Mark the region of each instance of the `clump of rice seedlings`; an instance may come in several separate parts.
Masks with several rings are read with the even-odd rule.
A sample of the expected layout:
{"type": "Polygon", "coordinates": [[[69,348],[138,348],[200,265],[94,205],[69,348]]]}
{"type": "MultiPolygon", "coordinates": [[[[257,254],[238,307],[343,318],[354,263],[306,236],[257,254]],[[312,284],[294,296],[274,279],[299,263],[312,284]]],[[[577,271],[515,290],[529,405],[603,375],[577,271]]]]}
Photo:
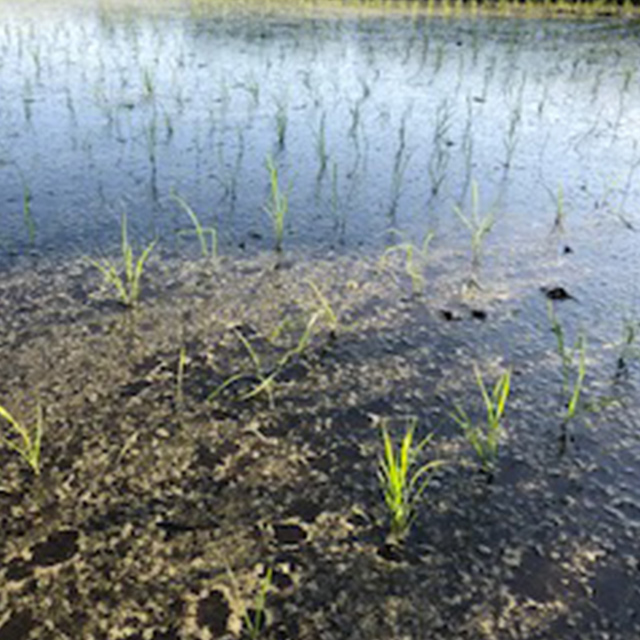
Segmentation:
{"type": "Polygon", "coordinates": [[[586,336],[580,332],[575,342],[573,349],[567,348],[565,339],[564,330],[558,319],[551,301],[548,302],[548,314],[551,325],[551,329],[556,339],[556,349],[562,363],[562,395],[565,402],[565,409],[563,417],[563,437],[566,426],[575,416],[578,410],[586,369],[586,336]],[[578,357],[577,370],[573,384],[571,379],[576,353],[578,357]]]}
{"type": "Polygon", "coordinates": [[[36,411],[36,420],[35,425],[32,429],[16,420],[7,409],[0,405],[0,418],[4,419],[8,424],[13,435],[8,437],[0,434],[0,441],[4,442],[8,447],[19,454],[25,462],[29,465],[36,476],[40,475],[40,464],[41,444],[43,429],[43,414],[42,407],[38,404],[36,411]]]}
{"type": "MultiPolygon", "coordinates": [[[[212,401],[230,386],[242,380],[252,380],[252,387],[238,398],[243,401],[251,399],[263,393],[267,398],[270,409],[275,409],[275,390],[278,377],[293,358],[300,355],[307,347],[312,337],[316,325],[325,312],[317,311],[309,319],[296,345],[287,351],[271,366],[265,365],[263,359],[245,335],[239,330],[234,327],[234,332],[246,351],[252,366],[252,372],[243,371],[226,378],[208,397],[208,401],[212,401]]],[[[270,339],[275,340],[287,324],[286,318],[273,333],[270,339]]]]}
{"type": "Polygon", "coordinates": [[[265,628],[267,623],[266,610],[266,597],[271,587],[273,570],[269,567],[260,582],[254,600],[252,611],[245,609],[243,617],[244,621],[250,640],[257,640],[265,628]]]}
{"type": "Polygon", "coordinates": [[[91,261],[93,265],[97,267],[103,275],[105,282],[115,288],[122,304],[130,308],[137,304],[140,293],[140,283],[145,263],[156,244],[155,240],[148,245],[137,259],[134,258],[133,248],[128,239],[127,222],[126,213],[122,213],[121,226],[121,253],[123,265],[122,269],[115,263],[108,259],[104,259],[103,262],[91,261]]]}
{"type": "Polygon", "coordinates": [[[283,245],[285,219],[288,211],[288,193],[282,192],[279,182],[278,170],[273,161],[272,157],[268,155],[266,160],[266,164],[270,178],[270,200],[265,209],[272,221],[275,239],[275,250],[282,253],[283,245]]]}
{"type": "Polygon", "coordinates": [[[465,410],[458,405],[455,406],[455,412],[451,415],[461,428],[465,437],[479,458],[482,470],[492,477],[497,461],[500,441],[503,431],[502,420],[510,390],[511,373],[508,369],[498,379],[490,393],[486,387],[479,368],[474,364],[476,381],[481,393],[486,413],[486,418],[483,422],[474,423],[465,410]]]}
{"type": "Polygon", "coordinates": [[[411,418],[399,447],[395,446],[385,422],[382,426],[383,454],[379,461],[378,475],[383,492],[390,519],[390,530],[392,538],[399,541],[405,537],[416,515],[416,505],[430,481],[432,471],[443,464],[443,460],[434,460],[420,464],[419,459],[427,444],[432,440],[432,433],[419,442],[413,442],[417,419],[411,418]]]}
{"type": "Polygon", "coordinates": [[[472,269],[476,270],[480,264],[482,248],[484,239],[492,229],[494,222],[494,217],[492,211],[483,216],[479,212],[479,199],[477,183],[473,181],[471,187],[471,215],[465,215],[459,206],[454,206],[454,211],[458,217],[471,234],[472,269]]]}
{"type": "Polygon", "coordinates": [[[429,246],[435,234],[430,230],[424,237],[420,247],[416,247],[411,242],[403,243],[391,246],[386,249],[379,261],[379,266],[382,270],[386,269],[390,257],[394,254],[401,254],[405,255],[404,266],[405,273],[409,276],[412,286],[412,294],[419,295],[423,292],[426,282],[426,280],[423,274],[429,255],[429,246]]]}
{"type": "Polygon", "coordinates": [[[180,230],[178,235],[190,235],[195,233],[198,239],[200,245],[201,253],[204,258],[216,258],[218,254],[218,241],[217,230],[213,227],[203,227],[197,215],[187,202],[174,191],[169,195],[188,215],[193,225],[194,230],[180,230]],[[207,235],[209,238],[209,244],[207,241],[207,235]]]}

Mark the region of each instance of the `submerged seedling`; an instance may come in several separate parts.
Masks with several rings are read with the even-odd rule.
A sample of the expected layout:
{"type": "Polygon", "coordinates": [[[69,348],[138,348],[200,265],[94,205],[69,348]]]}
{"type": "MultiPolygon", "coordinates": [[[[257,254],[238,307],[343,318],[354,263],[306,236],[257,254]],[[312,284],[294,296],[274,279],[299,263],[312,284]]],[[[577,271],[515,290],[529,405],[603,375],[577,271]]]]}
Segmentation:
{"type": "Polygon", "coordinates": [[[494,217],[492,211],[483,216],[479,212],[479,199],[477,183],[473,181],[471,187],[471,215],[465,215],[459,206],[454,206],[454,211],[463,224],[469,231],[471,235],[472,268],[476,269],[479,267],[483,242],[485,238],[492,229],[494,222],[494,217]]]}
{"type": "Polygon", "coordinates": [[[288,210],[288,193],[282,192],[279,182],[278,170],[273,161],[272,157],[269,154],[266,159],[266,166],[269,173],[270,181],[270,200],[265,209],[272,221],[275,239],[275,250],[281,253],[283,246],[284,228],[285,220],[288,210]]]}
{"type": "Polygon", "coordinates": [[[195,234],[199,242],[202,255],[205,258],[211,257],[216,258],[218,251],[218,241],[217,232],[214,227],[203,227],[198,217],[195,212],[183,198],[178,195],[174,190],[170,195],[171,199],[175,201],[188,215],[193,225],[194,230],[184,230],[178,231],[179,235],[186,235],[195,234]],[[209,243],[207,243],[207,235],[209,238],[209,243]]]}
{"type": "Polygon", "coordinates": [[[140,293],[140,283],[145,263],[156,244],[155,240],[148,245],[137,259],[134,258],[133,248],[128,239],[126,214],[123,212],[121,223],[121,253],[123,265],[122,271],[117,264],[108,259],[104,259],[102,263],[92,260],[92,264],[98,268],[104,276],[105,282],[115,288],[122,303],[128,307],[136,306],[140,293]]]}
{"type": "Polygon", "coordinates": [[[500,441],[503,431],[502,420],[510,390],[511,373],[509,369],[499,377],[490,394],[486,387],[479,368],[474,364],[476,381],[481,393],[486,413],[485,421],[474,422],[463,408],[456,404],[452,417],[462,429],[465,437],[476,453],[481,463],[482,470],[492,476],[497,462],[500,441]]]}
{"type": "Polygon", "coordinates": [[[424,275],[424,271],[429,255],[429,247],[435,232],[429,231],[424,237],[419,248],[409,242],[394,245],[386,249],[379,261],[379,266],[382,270],[386,269],[390,257],[394,254],[403,254],[405,258],[404,263],[404,268],[405,272],[410,278],[412,285],[412,292],[417,295],[423,292],[426,281],[424,275]]]}
{"type": "Polygon", "coordinates": [[[31,428],[23,424],[13,417],[9,411],[0,405],[0,418],[4,419],[8,424],[13,436],[8,437],[0,434],[0,441],[4,442],[9,448],[18,453],[31,468],[37,477],[40,473],[40,464],[41,444],[43,429],[43,413],[42,408],[38,403],[36,411],[36,420],[35,425],[31,428]]]}
{"type": "Polygon", "coordinates": [[[553,304],[550,300],[547,307],[552,331],[556,338],[556,350],[562,363],[562,396],[565,402],[565,409],[562,422],[564,428],[575,416],[577,411],[586,371],[586,360],[587,340],[583,333],[578,334],[573,349],[567,347],[563,328],[553,308],[553,304]],[[578,357],[577,370],[573,382],[571,373],[573,369],[576,353],[578,357]]]}
{"type": "Polygon", "coordinates": [[[309,279],[306,282],[313,292],[318,304],[318,308],[316,313],[320,312],[323,316],[326,323],[333,337],[337,335],[338,328],[340,323],[337,315],[326,297],[322,292],[315,282],[309,279]]]}
{"type": "Polygon", "coordinates": [[[616,368],[615,379],[619,378],[628,372],[628,364],[630,360],[637,358],[640,352],[636,344],[637,336],[640,323],[629,319],[625,319],[623,325],[623,334],[620,346],[620,351],[616,363],[616,368]]]}
{"type": "Polygon", "coordinates": [[[444,462],[440,460],[433,460],[423,464],[419,464],[419,457],[426,446],[431,440],[434,434],[430,434],[418,443],[413,442],[418,419],[411,418],[399,448],[395,447],[385,422],[382,427],[382,433],[384,452],[379,461],[378,474],[390,518],[391,536],[399,541],[406,535],[415,517],[416,505],[430,481],[432,471],[444,462]]]}
{"type": "MultiPolygon", "coordinates": [[[[303,332],[295,346],[287,351],[270,367],[265,366],[262,358],[247,337],[239,330],[234,328],[234,332],[246,351],[251,361],[253,369],[250,373],[243,371],[229,377],[208,396],[208,400],[212,401],[226,389],[239,381],[247,379],[256,380],[248,391],[240,395],[240,400],[247,400],[262,394],[266,395],[270,408],[275,410],[275,389],[278,377],[290,361],[304,351],[312,338],[314,329],[318,321],[323,315],[323,311],[318,311],[311,316],[306,325],[303,332]]],[[[285,320],[276,330],[273,335],[273,339],[279,335],[281,328],[286,324],[285,320]]]]}

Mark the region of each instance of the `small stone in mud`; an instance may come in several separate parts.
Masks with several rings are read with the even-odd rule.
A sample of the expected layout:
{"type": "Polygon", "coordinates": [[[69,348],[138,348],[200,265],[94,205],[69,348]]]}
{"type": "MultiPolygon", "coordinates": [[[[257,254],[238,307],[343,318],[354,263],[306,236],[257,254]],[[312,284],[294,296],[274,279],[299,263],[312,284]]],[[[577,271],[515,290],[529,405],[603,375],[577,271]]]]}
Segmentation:
{"type": "Polygon", "coordinates": [[[282,523],[278,524],[274,524],[273,529],[275,538],[278,544],[285,545],[297,545],[306,540],[307,534],[305,530],[300,526],[294,523],[282,523]]]}
{"type": "Polygon", "coordinates": [[[66,561],[73,557],[78,551],[77,541],[78,537],[78,532],[73,530],[65,530],[52,533],[46,541],[36,544],[32,550],[32,564],[39,566],[52,566],[66,561]]]}
{"type": "Polygon", "coordinates": [[[273,572],[272,581],[273,586],[280,591],[285,591],[291,589],[294,585],[292,578],[285,572],[277,570],[273,572]]]}
{"type": "Polygon", "coordinates": [[[200,627],[207,628],[214,638],[222,637],[227,631],[227,625],[230,614],[230,607],[222,591],[214,590],[206,597],[199,601],[197,611],[197,621],[200,627]]]}
{"type": "Polygon", "coordinates": [[[559,286],[560,287],[542,287],[541,290],[549,300],[563,300],[574,299],[574,297],[570,294],[564,288],[559,286]]]}
{"type": "Polygon", "coordinates": [[[378,548],[377,553],[379,557],[390,562],[402,562],[404,559],[404,555],[401,547],[395,544],[385,543],[378,548]]]}
{"type": "Polygon", "coordinates": [[[453,311],[446,309],[441,309],[440,314],[443,319],[448,322],[455,321],[459,321],[462,319],[460,315],[453,311]]]}

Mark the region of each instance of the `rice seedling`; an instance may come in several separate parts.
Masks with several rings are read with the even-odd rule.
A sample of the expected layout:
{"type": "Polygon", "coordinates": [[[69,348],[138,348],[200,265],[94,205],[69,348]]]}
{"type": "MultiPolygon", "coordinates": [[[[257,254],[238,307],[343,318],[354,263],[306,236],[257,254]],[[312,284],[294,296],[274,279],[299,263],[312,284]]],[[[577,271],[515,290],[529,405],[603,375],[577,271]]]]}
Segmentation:
{"type": "MultiPolygon", "coordinates": [[[[240,401],[248,400],[262,394],[266,395],[270,409],[275,409],[275,390],[278,377],[293,358],[300,355],[307,347],[313,335],[314,329],[319,319],[324,316],[324,311],[317,311],[309,319],[296,345],[278,358],[273,366],[266,366],[263,360],[249,340],[240,330],[234,328],[234,333],[243,346],[251,362],[252,368],[251,372],[242,371],[227,378],[208,397],[208,401],[212,401],[230,386],[242,380],[252,380],[251,388],[239,396],[240,401]]],[[[287,323],[285,319],[273,333],[271,337],[274,341],[287,323]]]]}
{"type": "Polygon", "coordinates": [[[169,197],[178,204],[188,215],[194,227],[193,231],[187,230],[178,231],[179,235],[187,235],[195,233],[199,242],[202,255],[205,258],[216,258],[218,254],[218,241],[217,230],[213,227],[203,227],[196,213],[182,197],[180,197],[173,189],[169,197]],[[207,236],[209,236],[209,243],[207,243],[207,236]]]}
{"type": "Polygon", "coordinates": [[[270,181],[270,202],[265,208],[266,213],[268,214],[272,221],[275,239],[275,250],[282,253],[283,245],[285,219],[288,211],[288,193],[283,192],[280,188],[278,170],[273,161],[272,157],[268,155],[266,161],[266,165],[269,173],[270,181]]]}
{"type": "Polygon", "coordinates": [[[143,251],[139,257],[135,260],[133,249],[128,239],[127,222],[126,213],[123,213],[121,223],[121,254],[123,265],[123,270],[114,262],[106,258],[101,262],[91,260],[92,264],[100,270],[106,283],[114,287],[122,304],[128,307],[133,307],[137,304],[140,293],[140,283],[143,272],[144,266],[157,241],[152,241],[143,251]]]}
{"type": "Polygon", "coordinates": [[[638,321],[625,318],[623,324],[623,333],[620,345],[620,351],[616,363],[616,367],[615,378],[618,379],[628,372],[628,366],[629,360],[638,358],[640,352],[635,345],[640,325],[638,321]]]}
{"type": "Polygon", "coordinates": [[[476,381],[481,393],[486,413],[486,418],[483,422],[475,423],[463,408],[457,405],[452,416],[461,428],[465,437],[476,453],[480,461],[482,470],[491,477],[497,464],[499,445],[503,430],[502,420],[510,390],[511,371],[507,370],[498,379],[490,394],[486,387],[479,368],[474,364],[476,381]]]}
{"type": "Polygon", "coordinates": [[[175,397],[176,407],[181,408],[184,406],[184,376],[186,365],[186,349],[183,345],[179,352],[176,379],[176,390],[175,397]]]}
{"type": "Polygon", "coordinates": [[[563,232],[564,230],[564,223],[566,216],[564,209],[564,195],[563,188],[561,184],[559,184],[557,193],[556,202],[556,211],[553,228],[554,231],[563,232]]]}
{"type": "Polygon", "coordinates": [[[409,242],[398,244],[387,248],[380,259],[378,264],[382,270],[386,269],[390,256],[397,253],[404,254],[405,258],[404,265],[405,272],[409,277],[411,281],[413,294],[418,295],[423,292],[426,280],[423,274],[429,255],[429,247],[435,233],[429,230],[425,235],[419,249],[409,242]]]}
{"type": "MultiPolygon", "coordinates": [[[[253,605],[250,609],[243,605],[242,616],[245,629],[250,640],[258,640],[267,625],[266,606],[266,599],[272,585],[273,573],[272,567],[268,567],[258,585],[254,598],[253,605]]],[[[241,590],[236,577],[229,565],[225,562],[227,573],[233,589],[236,598],[240,599],[241,590]]]]}
{"type": "Polygon", "coordinates": [[[149,101],[153,98],[155,91],[153,79],[149,70],[144,68],[143,75],[143,95],[144,99],[149,101]]]}
{"type": "Polygon", "coordinates": [[[326,111],[323,111],[320,121],[319,128],[316,137],[316,152],[318,159],[319,167],[317,175],[318,180],[323,176],[326,169],[329,158],[326,147],[326,111]]]}
{"type": "Polygon", "coordinates": [[[14,437],[8,437],[0,434],[0,440],[5,443],[8,447],[19,454],[25,462],[29,465],[36,476],[40,475],[40,463],[41,445],[43,429],[43,413],[41,405],[38,403],[36,411],[36,421],[34,427],[31,428],[19,422],[7,409],[0,405],[0,417],[7,422],[14,437]]]}
{"type": "Polygon", "coordinates": [[[261,581],[253,603],[253,611],[251,612],[245,609],[244,614],[244,622],[247,629],[250,640],[257,640],[266,626],[267,621],[266,616],[266,598],[272,583],[272,576],[273,572],[272,567],[269,567],[261,581]]]}
{"type": "Polygon", "coordinates": [[[276,123],[278,147],[282,150],[284,148],[288,123],[288,117],[286,107],[283,101],[278,100],[276,104],[276,123]]]}
{"type": "Polygon", "coordinates": [[[392,175],[391,196],[391,203],[389,211],[389,217],[394,219],[400,196],[405,173],[411,158],[411,152],[407,153],[406,142],[406,131],[407,121],[411,111],[410,106],[403,115],[399,131],[399,141],[398,148],[395,155],[392,175]]]}
{"type": "Polygon", "coordinates": [[[459,206],[454,206],[454,211],[463,224],[469,231],[471,236],[472,268],[477,269],[480,263],[482,246],[484,239],[492,229],[494,222],[494,215],[490,212],[482,217],[479,212],[479,199],[477,183],[473,181],[471,187],[471,215],[465,215],[459,206]]]}
{"type": "Polygon", "coordinates": [[[443,460],[434,460],[421,464],[419,458],[422,452],[432,439],[432,433],[419,442],[413,442],[417,419],[411,418],[407,427],[399,448],[394,445],[386,423],[382,424],[383,454],[379,460],[378,475],[390,519],[391,537],[399,541],[405,537],[416,515],[416,505],[430,481],[432,471],[443,464],[443,460]]]}
{"type": "Polygon", "coordinates": [[[331,210],[334,222],[334,229],[339,231],[340,238],[344,239],[346,228],[346,217],[345,212],[341,213],[339,209],[339,197],[338,174],[338,169],[337,164],[334,160],[332,163],[331,182],[331,210]]]}
{"type": "Polygon", "coordinates": [[[319,305],[318,311],[322,313],[331,333],[332,337],[335,337],[339,328],[340,323],[337,315],[331,306],[328,300],[317,285],[311,280],[309,279],[305,281],[311,289],[319,305]]]}
{"type": "Polygon", "coordinates": [[[561,360],[562,366],[562,396],[565,402],[565,408],[563,416],[563,431],[566,426],[575,416],[578,410],[586,371],[586,336],[580,332],[575,342],[573,349],[567,348],[564,330],[556,315],[552,302],[548,302],[548,314],[551,325],[551,329],[556,339],[556,350],[561,360]],[[573,384],[571,380],[571,372],[574,362],[576,352],[578,356],[577,373],[573,384]]]}

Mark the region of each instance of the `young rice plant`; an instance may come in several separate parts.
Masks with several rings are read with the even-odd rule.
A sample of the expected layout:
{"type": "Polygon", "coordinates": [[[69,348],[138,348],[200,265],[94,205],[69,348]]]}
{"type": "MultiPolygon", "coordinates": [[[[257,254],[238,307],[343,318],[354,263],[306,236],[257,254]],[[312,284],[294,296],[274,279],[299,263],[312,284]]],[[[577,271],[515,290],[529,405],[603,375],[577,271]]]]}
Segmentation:
{"type": "Polygon", "coordinates": [[[140,283],[145,263],[156,244],[155,240],[148,245],[137,259],[134,258],[133,249],[128,239],[126,214],[123,212],[121,224],[121,251],[123,266],[123,271],[119,269],[117,264],[106,258],[101,262],[91,261],[103,274],[105,282],[115,288],[122,303],[129,308],[137,304],[140,293],[140,283]]]}
{"type": "Polygon", "coordinates": [[[386,424],[383,424],[382,433],[384,452],[380,459],[378,473],[391,523],[391,534],[395,539],[400,540],[406,535],[415,516],[416,503],[420,498],[428,485],[433,470],[444,463],[440,460],[434,460],[420,465],[419,458],[421,453],[434,435],[430,434],[418,443],[414,443],[414,434],[418,419],[412,418],[406,430],[399,448],[394,445],[386,424]]]}
{"type": "Polygon", "coordinates": [[[491,476],[497,463],[499,444],[503,429],[501,424],[510,390],[510,384],[511,374],[509,369],[500,376],[490,394],[486,387],[479,368],[474,365],[474,370],[477,384],[480,390],[486,410],[486,420],[475,424],[463,408],[456,404],[455,413],[451,415],[462,429],[465,437],[476,453],[481,463],[481,468],[491,476]]]}
{"type": "Polygon", "coordinates": [[[0,441],[2,441],[11,449],[18,453],[31,468],[37,477],[40,473],[40,462],[41,444],[43,429],[43,414],[42,407],[38,404],[36,412],[36,422],[34,427],[30,428],[22,424],[12,416],[9,411],[0,405],[0,418],[2,418],[8,423],[11,433],[12,431],[15,437],[8,437],[0,434],[0,441]]]}

